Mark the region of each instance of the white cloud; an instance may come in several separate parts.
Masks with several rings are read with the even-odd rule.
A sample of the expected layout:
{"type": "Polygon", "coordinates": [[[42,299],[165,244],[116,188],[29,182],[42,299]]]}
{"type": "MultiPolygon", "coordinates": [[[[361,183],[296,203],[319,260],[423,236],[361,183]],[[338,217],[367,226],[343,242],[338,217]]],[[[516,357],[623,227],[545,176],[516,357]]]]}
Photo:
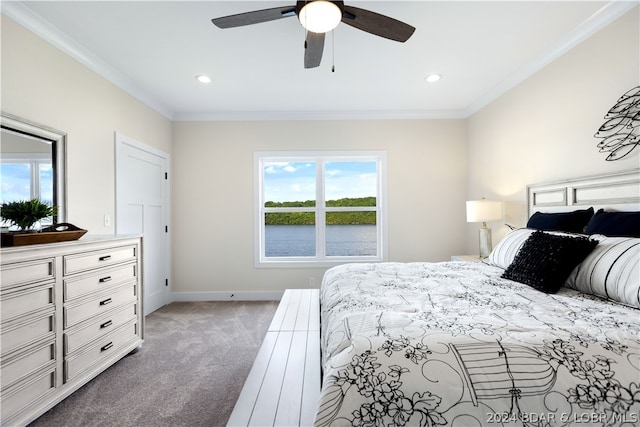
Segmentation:
{"type": "MultiPolygon", "coordinates": [[[[292,173],[296,172],[299,168],[288,162],[270,162],[265,164],[264,173],[267,174],[277,174],[285,172],[288,173],[292,173]]],[[[309,165],[304,165],[307,166],[309,165]]]]}
{"type": "Polygon", "coordinates": [[[270,162],[265,165],[265,166],[264,170],[265,174],[276,174],[280,173],[284,171],[291,171],[290,168],[291,168],[290,163],[286,162],[270,162]]]}

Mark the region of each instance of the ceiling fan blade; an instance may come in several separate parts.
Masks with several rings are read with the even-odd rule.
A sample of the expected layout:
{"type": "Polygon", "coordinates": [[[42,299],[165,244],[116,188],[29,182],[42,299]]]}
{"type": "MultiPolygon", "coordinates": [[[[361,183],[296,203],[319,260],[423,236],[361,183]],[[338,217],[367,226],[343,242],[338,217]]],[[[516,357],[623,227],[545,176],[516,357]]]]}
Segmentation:
{"type": "Polygon", "coordinates": [[[323,53],[325,37],[325,33],[316,33],[308,31],[305,41],[304,66],[306,68],[314,68],[320,65],[323,53]]]}
{"type": "Polygon", "coordinates": [[[372,34],[385,38],[400,42],[404,42],[409,39],[416,29],[412,26],[393,18],[360,8],[345,5],[342,19],[341,21],[346,24],[372,34]]]}
{"type": "Polygon", "coordinates": [[[218,27],[223,29],[249,25],[276,20],[291,16],[295,16],[295,6],[287,6],[253,11],[212,19],[212,23],[218,27]]]}

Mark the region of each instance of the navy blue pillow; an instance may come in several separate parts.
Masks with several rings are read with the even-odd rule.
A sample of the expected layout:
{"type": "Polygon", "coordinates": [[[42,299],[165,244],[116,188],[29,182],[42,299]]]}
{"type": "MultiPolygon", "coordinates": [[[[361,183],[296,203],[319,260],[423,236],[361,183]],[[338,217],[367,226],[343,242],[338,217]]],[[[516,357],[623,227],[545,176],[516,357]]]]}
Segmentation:
{"type": "Polygon", "coordinates": [[[632,212],[605,212],[602,208],[596,212],[587,225],[585,232],[587,234],[600,234],[612,237],[640,237],[640,211],[632,212]]]}
{"type": "Polygon", "coordinates": [[[588,209],[557,213],[545,213],[537,212],[532,215],[529,219],[526,227],[528,228],[546,231],[561,231],[575,233],[583,233],[594,213],[593,207],[591,207],[588,209]]]}

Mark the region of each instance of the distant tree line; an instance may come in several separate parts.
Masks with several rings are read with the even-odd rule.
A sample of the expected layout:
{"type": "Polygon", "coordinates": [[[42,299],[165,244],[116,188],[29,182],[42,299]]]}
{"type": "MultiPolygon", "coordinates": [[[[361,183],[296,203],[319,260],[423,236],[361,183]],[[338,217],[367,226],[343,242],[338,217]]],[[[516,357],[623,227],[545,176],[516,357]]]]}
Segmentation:
{"type": "MultiPolygon", "coordinates": [[[[327,212],[326,219],[326,225],[333,225],[376,224],[376,212],[356,211],[351,212],[327,212]]],[[[311,225],[315,224],[315,213],[309,212],[281,212],[276,213],[266,213],[265,225],[311,225]]],[[[376,207],[376,197],[365,197],[363,198],[345,198],[334,200],[330,200],[326,202],[326,207],[376,207]]],[[[306,201],[284,202],[265,202],[265,207],[280,207],[284,208],[297,207],[316,207],[315,200],[308,200],[306,201]]]]}

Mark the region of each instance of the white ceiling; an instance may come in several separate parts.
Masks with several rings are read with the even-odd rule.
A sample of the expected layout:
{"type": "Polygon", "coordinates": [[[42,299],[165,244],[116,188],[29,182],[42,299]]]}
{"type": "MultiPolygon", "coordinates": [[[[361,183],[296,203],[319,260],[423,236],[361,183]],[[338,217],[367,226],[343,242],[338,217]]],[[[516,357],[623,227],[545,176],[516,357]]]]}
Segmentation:
{"type": "Polygon", "coordinates": [[[638,1],[362,1],[352,0],[345,3],[397,18],[417,28],[413,36],[404,44],[383,39],[342,24],[334,32],[334,43],[328,33],[321,67],[313,69],[303,69],[303,30],[295,17],[243,27],[222,30],[210,23],[212,18],[264,8],[290,5],[296,1],[2,1],[2,11],[171,119],[179,120],[255,119],[390,118],[452,118],[467,117],[636,5],[638,1]],[[441,73],[442,81],[430,84],[423,80],[428,73],[441,73]],[[199,84],[194,77],[198,74],[208,74],[214,81],[208,85],[199,84]],[[337,71],[331,73],[332,61],[337,71]]]}

